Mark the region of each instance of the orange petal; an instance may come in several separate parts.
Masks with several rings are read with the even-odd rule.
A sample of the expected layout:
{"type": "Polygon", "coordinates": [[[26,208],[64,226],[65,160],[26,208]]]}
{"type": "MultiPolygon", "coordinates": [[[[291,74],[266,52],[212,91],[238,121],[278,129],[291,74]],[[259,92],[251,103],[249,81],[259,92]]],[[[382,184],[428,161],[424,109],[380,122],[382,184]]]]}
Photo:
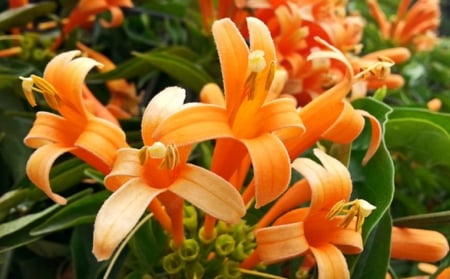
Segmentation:
{"type": "Polygon", "coordinates": [[[223,107],[225,107],[225,101],[223,93],[221,89],[217,84],[213,83],[207,83],[202,89],[200,93],[200,99],[202,103],[210,104],[214,104],[223,107]]]}
{"type": "Polygon", "coordinates": [[[364,119],[348,102],[342,102],[342,110],[339,116],[336,120],[322,135],[323,138],[337,143],[343,144],[350,143],[358,137],[364,127],[364,119]]]}
{"type": "Polygon", "coordinates": [[[292,167],[302,174],[308,182],[311,188],[312,197],[311,202],[311,211],[318,211],[321,209],[328,210],[337,202],[343,200],[347,201],[349,199],[352,189],[352,182],[347,168],[339,161],[316,148],[313,152],[323,165],[323,167],[310,159],[306,158],[298,158],[292,163],[292,167]]]}
{"type": "Polygon", "coordinates": [[[166,189],[156,189],[150,187],[140,179],[136,178],[126,183],[109,197],[104,203],[97,214],[94,229],[93,252],[98,261],[109,259],[116,248],[119,244],[133,228],[137,223],[147,208],[149,204],[157,195],[166,189]]]}
{"type": "Polygon", "coordinates": [[[223,79],[226,102],[226,108],[232,111],[234,107],[238,107],[243,98],[244,90],[243,91],[246,74],[245,72],[247,68],[249,49],[244,39],[232,21],[228,18],[224,18],[213,23],[212,30],[220,61],[223,79]]]}
{"type": "Polygon", "coordinates": [[[246,146],[250,156],[254,171],[255,187],[255,196],[256,202],[255,207],[258,208],[272,201],[285,191],[289,183],[291,175],[290,159],[285,147],[279,138],[275,135],[267,133],[255,139],[244,139],[240,141],[246,145],[246,146]]]}
{"type": "Polygon", "coordinates": [[[255,82],[255,89],[254,98],[251,102],[259,105],[263,103],[266,99],[273,77],[275,69],[276,61],[275,53],[275,49],[274,44],[270,32],[265,24],[260,20],[256,18],[252,17],[248,17],[247,22],[250,44],[250,51],[260,50],[264,52],[264,59],[266,63],[265,69],[258,73],[255,82]]]}
{"type": "Polygon", "coordinates": [[[226,222],[235,224],[240,222],[241,218],[245,213],[245,206],[239,193],[234,187],[225,180],[217,175],[203,168],[190,164],[186,164],[181,170],[178,177],[169,188],[169,190],[188,201],[208,214],[216,218],[226,222]]]}
{"type": "Polygon", "coordinates": [[[135,178],[140,176],[142,172],[142,166],[140,162],[139,155],[139,150],[132,148],[120,148],[117,152],[115,163],[113,168],[109,174],[105,176],[105,185],[109,190],[114,191],[130,179],[135,178]]]}
{"type": "Polygon", "coordinates": [[[278,217],[282,214],[310,200],[311,198],[311,191],[309,185],[305,179],[301,179],[289,188],[268,210],[264,215],[258,222],[256,226],[257,228],[264,227],[268,225],[278,217]]]}
{"type": "Polygon", "coordinates": [[[382,130],[381,125],[378,121],[374,116],[367,112],[362,110],[358,110],[359,113],[363,116],[369,119],[372,128],[371,135],[371,140],[368,148],[362,162],[363,165],[366,165],[369,160],[371,159],[378,149],[381,143],[382,137],[382,130]]]}
{"type": "Polygon", "coordinates": [[[431,230],[407,228],[393,227],[392,229],[391,244],[391,258],[417,261],[422,262],[435,262],[444,258],[449,251],[449,245],[445,236],[438,232],[431,230]]]}
{"type": "Polygon", "coordinates": [[[228,117],[225,110],[222,108],[214,105],[198,104],[190,104],[166,119],[161,124],[153,133],[153,138],[163,142],[181,145],[190,144],[210,139],[213,139],[223,137],[232,137],[233,135],[228,123],[228,117]]]}
{"type": "Polygon", "coordinates": [[[295,107],[295,102],[287,98],[283,98],[281,99],[277,99],[268,103],[261,107],[261,108],[254,117],[255,119],[255,126],[259,128],[260,127],[259,133],[269,133],[273,132],[283,140],[284,139],[292,138],[300,136],[304,132],[305,128],[299,115],[295,107]]]}
{"type": "Polygon", "coordinates": [[[27,135],[24,139],[24,143],[30,147],[37,148],[43,145],[50,143],[59,143],[66,146],[72,146],[75,141],[82,130],[82,127],[74,125],[61,116],[47,112],[41,111],[36,113],[36,118],[34,122],[32,127],[27,135]]]}
{"type": "Polygon", "coordinates": [[[318,247],[312,247],[310,248],[312,252],[317,263],[318,271],[318,279],[339,278],[341,279],[350,278],[349,270],[346,262],[345,258],[340,250],[334,246],[330,244],[324,244],[318,247]]]}
{"type": "Polygon", "coordinates": [[[180,110],[186,97],[185,90],[179,87],[167,87],[159,93],[153,97],[147,106],[143,114],[142,119],[142,134],[143,140],[145,145],[149,146],[153,144],[154,140],[152,136],[155,131],[162,122],[167,118],[176,112],[180,110]]]}
{"type": "Polygon", "coordinates": [[[363,248],[363,243],[362,238],[360,232],[355,231],[355,226],[350,225],[346,228],[342,228],[338,227],[334,230],[330,230],[327,237],[329,242],[337,247],[345,254],[358,254],[362,252],[363,248]]]}
{"type": "Polygon", "coordinates": [[[259,257],[265,264],[269,264],[289,259],[300,255],[309,250],[309,246],[304,235],[303,222],[290,223],[292,224],[280,225],[266,228],[258,229],[255,233],[257,245],[257,252],[259,257]]]}
{"type": "Polygon", "coordinates": [[[108,9],[111,15],[111,18],[109,22],[103,19],[100,20],[100,24],[105,28],[111,28],[120,26],[123,22],[124,20],[124,15],[122,11],[119,7],[109,7],[109,9],[108,9]]]}
{"type": "Polygon", "coordinates": [[[26,167],[26,171],[28,178],[50,198],[55,202],[63,205],[67,203],[66,199],[59,195],[54,193],[51,188],[49,178],[50,170],[53,164],[58,157],[64,153],[69,152],[76,148],[61,145],[56,143],[52,144],[47,144],[41,147],[34,151],[28,160],[26,167]]]}
{"type": "Polygon", "coordinates": [[[85,128],[78,138],[74,145],[88,152],[92,155],[87,158],[81,158],[86,160],[85,161],[104,173],[108,173],[111,169],[115,159],[117,150],[123,147],[127,147],[125,132],[122,129],[108,121],[97,117],[91,117],[89,120],[85,128]]]}

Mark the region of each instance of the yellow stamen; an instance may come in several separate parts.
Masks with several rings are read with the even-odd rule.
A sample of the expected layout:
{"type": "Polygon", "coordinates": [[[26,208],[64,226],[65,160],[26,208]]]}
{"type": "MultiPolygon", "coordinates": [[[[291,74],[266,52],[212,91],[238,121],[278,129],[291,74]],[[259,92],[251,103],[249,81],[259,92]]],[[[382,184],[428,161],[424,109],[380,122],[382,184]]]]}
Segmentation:
{"type": "Polygon", "coordinates": [[[25,97],[32,107],[36,106],[36,101],[33,94],[33,91],[43,94],[44,97],[50,107],[56,110],[58,109],[60,101],[57,90],[55,89],[53,85],[46,80],[40,77],[32,74],[29,78],[21,77],[20,78],[22,81],[22,87],[25,97]]]}
{"type": "Polygon", "coordinates": [[[179,161],[179,154],[176,145],[172,144],[167,145],[167,146],[163,143],[159,142],[155,142],[150,146],[145,146],[140,149],[138,154],[139,158],[141,164],[145,164],[149,157],[153,159],[162,159],[160,166],[160,168],[170,169],[174,169],[178,165],[179,161]]]}
{"type": "Polygon", "coordinates": [[[341,227],[346,228],[353,220],[355,216],[356,218],[355,231],[360,232],[366,216],[367,218],[376,207],[368,202],[362,199],[357,199],[350,202],[346,202],[343,200],[337,202],[330,210],[327,216],[327,219],[330,220],[338,216],[343,216],[344,218],[340,225],[341,227]]]}
{"type": "Polygon", "coordinates": [[[378,57],[378,61],[367,67],[362,67],[361,72],[356,75],[355,74],[354,80],[357,81],[362,80],[366,80],[370,78],[383,79],[387,77],[390,73],[390,68],[395,64],[394,61],[387,57],[378,57]]]}

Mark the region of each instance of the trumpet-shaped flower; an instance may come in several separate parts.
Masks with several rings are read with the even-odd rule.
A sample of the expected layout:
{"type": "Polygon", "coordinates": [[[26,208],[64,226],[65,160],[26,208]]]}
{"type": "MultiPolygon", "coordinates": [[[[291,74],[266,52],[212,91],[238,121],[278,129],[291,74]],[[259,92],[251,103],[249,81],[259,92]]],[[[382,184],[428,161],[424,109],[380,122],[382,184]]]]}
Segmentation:
{"type": "MultiPolygon", "coordinates": [[[[183,89],[175,87],[171,87],[166,89],[152,99],[145,110],[142,121],[142,136],[144,144],[143,149],[125,148],[119,150],[113,170],[105,178],[105,185],[114,192],[105,202],[97,215],[94,232],[94,246],[93,251],[98,260],[108,259],[114,250],[120,242],[135,225],[146,209],[157,197],[161,199],[169,214],[172,219],[172,228],[168,228],[174,235],[174,239],[183,235],[182,207],[171,208],[180,198],[185,200],[212,216],[230,223],[238,223],[245,212],[245,206],[238,191],[224,179],[212,172],[187,162],[190,146],[179,147],[173,142],[164,140],[163,133],[161,138],[156,137],[155,133],[162,122],[182,108],[185,94],[183,89]]],[[[179,127],[190,126],[191,118],[183,120],[178,118],[179,123],[173,123],[179,127]]],[[[190,133],[197,133],[193,129],[190,133]]]]}
{"type": "MultiPolygon", "coordinates": [[[[184,144],[210,139],[217,139],[212,164],[212,170],[228,180],[240,170],[245,169],[251,161],[254,171],[256,206],[261,206],[271,201],[281,194],[287,187],[290,177],[290,160],[282,139],[295,137],[303,133],[303,126],[301,120],[296,111],[294,103],[291,99],[279,99],[267,101],[268,92],[273,79],[276,64],[273,43],[268,30],[262,22],[254,18],[248,18],[247,22],[250,36],[250,49],[234,24],[228,19],[223,19],[215,22],[212,30],[218,50],[223,75],[225,96],[224,105],[208,104],[191,104],[170,117],[155,133],[166,141],[184,144]],[[188,122],[184,127],[179,124],[188,122]]],[[[203,90],[202,95],[215,95],[209,99],[220,99],[219,89],[215,86],[208,86],[203,90]]],[[[235,186],[240,190],[240,186],[236,182],[235,186]]]]}
{"type": "Polygon", "coordinates": [[[352,67],[347,58],[338,50],[323,40],[318,38],[316,39],[331,50],[315,51],[309,55],[308,59],[314,61],[314,60],[333,59],[341,62],[345,69],[345,74],[342,80],[321,95],[314,99],[299,110],[299,114],[304,124],[306,129],[305,133],[300,136],[300,139],[286,139],[285,143],[292,158],[296,158],[319,140],[324,139],[343,144],[350,143],[361,133],[364,126],[364,117],[367,117],[371,123],[372,129],[372,137],[370,145],[363,160],[363,164],[367,163],[370,158],[374,155],[381,141],[381,127],[376,118],[364,111],[360,110],[356,110],[346,101],[345,97],[350,91],[354,83],[363,79],[365,73],[370,72],[376,73],[386,71],[393,63],[380,61],[372,65],[357,75],[355,75],[352,67]],[[320,122],[316,120],[320,118],[320,122]]]}
{"type": "Polygon", "coordinates": [[[400,1],[394,20],[389,21],[376,0],[368,0],[368,4],[372,15],[379,26],[381,34],[385,39],[389,39],[400,46],[407,46],[408,44],[412,44],[416,50],[431,50],[437,42],[436,34],[440,23],[440,12],[439,1],[435,0],[419,0],[409,7],[412,1],[410,0],[404,0],[400,1]]]}
{"type": "Polygon", "coordinates": [[[56,40],[53,45],[53,49],[56,49],[61,43],[64,37],[68,35],[71,31],[85,23],[91,21],[93,17],[100,13],[104,12],[109,11],[111,15],[111,19],[109,23],[103,20],[102,19],[101,24],[105,27],[116,27],[122,24],[124,17],[121,7],[133,7],[133,2],[130,0],[80,0],[75,7],[71,12],[66,23],[64,24],[61,37],[56,40]]]}
{"type": "Polygon", "coordinates": [[[99,63],[89,58],[72,59],[81,52],[71,51],[60,54],[50,61],[45,69],[44,78],[32,75],[28,78],[23,78],[23,88],[26,96],[32,106],[36,104],[33,91],[43,94],[49,105],[54,109],[59,111],[61,115],[48,112],[38,112],[33,126],[24,140],[27,146],[38,149],[30,157],[27,163],[26,170],[28,177],[54,201],[64,205],[67,201],[59,195],[52,192],[49,181],[49,172],[54,161],[63,153],[70,152],[103,173],[108,173],[112,166],[118,148],[127,146],[125,135],[121,128],[114,123],[94,115],[87,109],[82,95],[84,87],[84,79],[88,71],[99,63]]]}
{"type": "Polygon", "coordinates": [[[352,184],[349,172],[340,162],[318,149],[314,149],[314,153],[319,159],[324,167],[307,158],[296,159],[293,163],[293,168],[300,172],[305,178],[310,188],[311,194],[311,202],[309,207],[295,209],[285,214],[276,220],[272,226],[258,229],[255,231],[257,244],[256,255],[265,263],[273,263],[299,256],[312,253],[318,266],[319,278],[349,278],[349,271],[343,254],[351,254],[360,253],[363,248],[362,238],[359,231],[358,219],[360,224],[373,208],[369,203],[358,200],[348,202],[352,189],[352,184]],[[344,206],[351,206],[347,211],[344,206]]]}

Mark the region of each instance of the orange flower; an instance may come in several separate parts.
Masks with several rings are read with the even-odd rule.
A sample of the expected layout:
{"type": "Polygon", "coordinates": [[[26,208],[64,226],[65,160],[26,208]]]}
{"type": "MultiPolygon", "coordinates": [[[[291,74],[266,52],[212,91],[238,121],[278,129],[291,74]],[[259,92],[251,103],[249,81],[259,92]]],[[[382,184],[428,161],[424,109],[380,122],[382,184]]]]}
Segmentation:
{"type": "MultiPolygon", "coordinates": [[[[137,95],[136,88],[133,84],[129,83],[124,79],[118,79],[106,81],[106,85],[111,94],[111,98],[106,106],[113,115],[119,118],[130,118],[139,114],[139,106],[140,99],[137,95]]],[[[90,48],[79,42],[77,42],[77,47],[89,57],[90,57],[103,64],[103,68],[99,68],[101,72],[107,72],[116,68],[113,62],[106,56],[90,48]]]]}
{"type": "Polygon", "coordinates": [[[389,62],[378,62],[372,65],[357,75],[354,75],[353,69],[347,58],[338,50],[323,40],[317,39],[322,44],[328,47],[331,50],[326,50],[314,52],[308,56],[308,60],[312,60],[315,63],[320,63],[326,60],[335,60],[341,62],[345,67],[345,74],[340,82],[317,97],[300,109],[299,114],[304,123],[306,130],[298,139],[286,139],[285,143],[292,158],[296,158],[319,140],[323,138],[338,143],[344,144],[351,143],[361,133],[364,126],[364,117],[367,117],[371,123],[372,129],[372,139],[363,161],[364,165],[374,155],[381,141],[381,127],[377,119],[365,111],[360,110],[356,110],[344,99],[350,91],[354,82],[357,82],[363,79],[366,73],[373,73],[378,74],[378,72],[387,71],[392,64],[389,62]]]}
{"type": "Polygon", "coordinates": [[[81,52],[77,51],[71,51],[60,54],[50,61],[45,70],[43,78],[33,75],[28,78],[22,78],[24,92],[31,105],[37,105],[32,92],[36,91],[42,93],[50,106],[60,112],[61,116],[47,112],[38,112],[32,128],[24,140],[25,144],[37,150],[32,154],[27,163],[26,170],[28,177],[54,201],[64,205],[67,201],[62,197],[52,192],[49,182],[49,172],[54,161],[63,153],[69,152],[75,155],[103,173],[108,173],[115,159],[115,153],[118,148],[127,146],[125,135],[121,128],[112,122],[93,115],[86,108],[82,95],[85,76],[92,67],[100,65],[97,61],[87,58],[72,59],[81,52]]]}
{"type": "Polygon", "coordinates": [[[250,49],[234,24],[228,19],[223,19],[215,22],[212,29],[220,59],[224,83],[225,101],[219,101],[223,96],[217,86],[207,86],[201,94],[217,103],[222,102],[226,105],[206,104],[191,104],[170,117],[154,134],[166,141],[181,144],[187,144],[209,139],[217,139],[211,169],[229,181],[234,175],[242,179],[234,184],[239,190],[242,185],[242,180],[251,161],[254,172],[255,195],[257,208],[277,198],[287,187],[290,177],[290,160],[282,139],[295,137],[303,133],[303,126],[292,100],[287,98],[267,101],[268,92],[273,79],[275,63],[275,56],[272,39],[265,25],[260,21],[254,18],[248,18],[247,22],[250,36],[250,49]],[[186,123],[182,127],[179,123],[186,123]]]}
{"type": "Polygon", "coordinates": [[[133,7],[133,4],[131,0],[80,0],[76,6],[71,12],[69,16],[68,20],[64,25],[61,37],[56,40],[52,48],[56,50],[62,42],[63,38],[69,34],[72,30],[87,22],[91,21],[93,17],[102,12],[109,11],[111,15],[111,21],[109,22],[102,20],[101,23],[104,27],[116,27],[122,24],[124,17],[121,7],[133,7]]]}
{"type": "MultiPolygon", "coordinates": [[[[144,113],[142,121],[142,137],[145,146],[141,149],[125,148],[119,150],[116,162],[110,174],[105,177],[105,183],[108,188],[115,192],[107,199],[98,213],[95,223],[93,251],[98,260],[108,259],[119,243],[135,225],[146,209],[157,196],[163,198],[163,204],[167,207],[172,223],[171,231],[174,236],[175,245],[179,245],[183,239],[182,206],[172,206],[183,198],[210,215],[230,223],[238,223],[245,212],[245,207],[239,194],[233,186],[219,176],[200,167],[187,163],[190,146],[180,147],[155,135],[161,122],[182,108],[185,95],[183,88],[171,87],[166,89],[152,99],[144,113]]],[[[173,124],[181,127],[190,124],[191,119],[177,119],[178,123],[173,124]]]]}
{"type": "Polygon", "coordinates": [[[302,174],[307,182],[311,191],[311,202],[309,207],[295,209],[278,218],[272,226],[258,229],[255,233],[257,243],[256,254],[264,263],[269,264],[312,253],[318,266],[319,278],[349,278],[349,273],[344,254],[353,254],[360,253],[363,248],[362,238],[360,233],[360,229],[364,220],[375,207],[363,200],[348,202],[352,189],[352,184],[349,172],[342,163],[318,149],[314,149],[314,154],[322,163],[323,167],[311,159],[303,158],[296,159],[292,164],[293,168],[302,174]]]}
{"type": "Polygon", "coordinates": [[[435,262],[444,258],[449,253],[449,245],[445,236],[436,231],[430,230],[409,228],[393,227],[392,229],[391,244],[391,258],[417,261],[424,262],[435,262]]]}
{"type": "Polygon", "coordinates": [[[375,20],[379,25],[382,36],[386,39],[391,39],[392,41],[400,46],[406,46],[412,43],[417,50],[429,50],[433,48],[437,41],[436,36],[437,30],[440,24],[440,12],[439,1],[435,0],[421,0],[417,1],[408,9],[411,3],[411,0],[404,0],[400,1],[394,21],[388,21],[385,14],[381,9],[376,0],[368,0],[370,11],[375,20]]]}

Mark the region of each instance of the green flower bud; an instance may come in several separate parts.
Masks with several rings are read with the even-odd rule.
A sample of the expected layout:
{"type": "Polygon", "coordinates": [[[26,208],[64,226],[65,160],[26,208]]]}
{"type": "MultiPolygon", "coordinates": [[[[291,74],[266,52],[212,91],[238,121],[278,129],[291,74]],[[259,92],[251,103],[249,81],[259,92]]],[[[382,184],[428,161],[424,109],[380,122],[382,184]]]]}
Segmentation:
{"type": "Polygon", "coordinates": [[[178,254],[183,261],[188,262],[193,261],[198,257],[200,250],[200,249],[199,245],[197,241],[193,239],[185,239],[181,247],[177,251],[178,254]]]}
{"type": "Polygon", "coordinates": [[[242,275],[239,268],[239,263],[234,261],[228,261],[224,263],[222,271],[223,278],[232,279],[237,279],[241,278],[242,275]]]}
{"type": "Polygon", "coordinates": [[[198,238],[201,243],[206,245],[211,243],[216,239],[217,235],[217,231],[215,228],[213,234],[214,234],[212,238],[205,238],[204,235],[204,227],[201,227],[198,233],[198,238]]]}
{"type": "Polygon", "coordinates": [[[183,218],[183,223],[186,229],[191,233],[196,231],[198,227],[198,215],[196,210],[195,207],[191,206],[186,206],[184,207],[183,218]]]}
{"type": "Polygon", "coordinates": [[[189,263],[188,263],[185,268],[185,273],[184,271],[185,278],[194,278],[198,279],[203,278],[205,271],[204,267],[197,261],[189,263]]]}
{"type": "Polygon", "coordinates": [[[237,261],[243,261],[246,257],[247,259],[248,254],[246,253],[245,252],[244,246],[244,242],[242,241],[238,243],[235,248],[230,255],[230,258],[237,261]]]}
{"type": "Polygon", "coordinates": [[[214,245],[216,253],[220,256],[226,256],[230,254],[234,251],[235,247],[235,242],[234,238],[230,235],[226,234],[223,234],[218,236],[216,240],[214,245]]]}
{"type": "Polygon", "coordinates": [[[163,262],[162,260],[164,270],[169,274],[175,274],[179,273],[183,270],[184,266],[184,262],[183,261],[177,253],[171,253],[163,257],[163,262]]]}

